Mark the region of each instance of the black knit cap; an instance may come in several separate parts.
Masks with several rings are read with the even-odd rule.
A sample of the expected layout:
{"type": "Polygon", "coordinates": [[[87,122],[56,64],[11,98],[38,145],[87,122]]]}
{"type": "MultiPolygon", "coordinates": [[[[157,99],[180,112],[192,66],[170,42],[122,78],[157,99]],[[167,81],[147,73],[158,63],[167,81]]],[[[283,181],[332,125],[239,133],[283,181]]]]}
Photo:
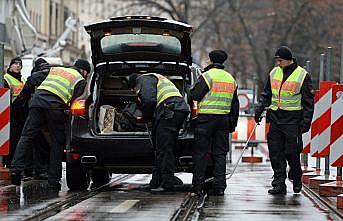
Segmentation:
{"type": "Polygon", "coordinates": [[[48,63],[45,59],[41,58],[38,58],[34,63],[34,67],[39,67],[43,65],[47,65],[48,63]]]}
{"type": "Polygon", "coordinates": [[[21,67],[22,65],[22,61],[20,57],[16,57],[14,58],[10,61],[9,68],[12,64],[16,63],[20,63],[21,67]]]}
{"type": "Polygon", "coordinates": [[[293,58],[292,51],[286,46],[282,46],[276,50],[275,54],[275,58],[280,58],[286,60],[292,60],[293,58]]]}
{"type": "Polygon", "coordinates": [[[227,58],[228,56],[226,52],[222,50],[217,50],[219,49],[215,50],[214,50],[209,53],[209,57],[212,62],[214,63],[218,63],[223,64],[227,58]]]}
{"type": "Polygon", "coordinates": [[[81,59],[79,59],[74,63],[74,67],[87,71],[87,73],[90,73],[91,69],[90,64],[87,60],[81,59]]]}

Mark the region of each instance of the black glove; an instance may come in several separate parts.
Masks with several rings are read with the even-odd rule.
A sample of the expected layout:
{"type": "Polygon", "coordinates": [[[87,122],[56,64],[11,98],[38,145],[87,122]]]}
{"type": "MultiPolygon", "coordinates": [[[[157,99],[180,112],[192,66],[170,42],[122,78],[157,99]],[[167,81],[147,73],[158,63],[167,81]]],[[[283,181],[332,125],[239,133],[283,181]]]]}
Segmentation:
{"type": "Polygon", "coordinates": [[[308,132],[311,126],[311,124],[309,123],[302,122],[300,125],[300,129],[301,133],[305,133],[308,132]]]}
{"type": "Polygon", "coordinates": [[[255,105],[255,115],[254,119],[255,117],[255,122],[258,123],[262,120],[262,117],[261,116],[264,110],[264,106],[260,103],[259,103],[255,105]]]}

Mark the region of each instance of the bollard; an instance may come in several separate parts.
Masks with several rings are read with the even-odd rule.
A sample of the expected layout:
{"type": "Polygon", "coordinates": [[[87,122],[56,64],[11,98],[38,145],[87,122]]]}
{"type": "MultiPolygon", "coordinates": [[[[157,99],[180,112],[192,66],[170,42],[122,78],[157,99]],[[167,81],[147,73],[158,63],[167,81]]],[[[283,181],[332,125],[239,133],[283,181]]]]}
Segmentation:
{"type": "MultiPolygon", "coordinates": [[[[320,67],[319,78],[319,82],[323,81],[324,81],[324,66],[325,54],[320,54],[320,67]]],[[[318,89],[319,87],[319,83],[318,84],[318,89]]]]}
{"type": "Polygon", "coordinates": [[[332,73],[333,55],[332,57],[333,52],[332,47],[328,47],[327,50],[327,58],[326,71],[326,75],[325,79],[326,81],[330,81],[332,78],[332,73]]]}

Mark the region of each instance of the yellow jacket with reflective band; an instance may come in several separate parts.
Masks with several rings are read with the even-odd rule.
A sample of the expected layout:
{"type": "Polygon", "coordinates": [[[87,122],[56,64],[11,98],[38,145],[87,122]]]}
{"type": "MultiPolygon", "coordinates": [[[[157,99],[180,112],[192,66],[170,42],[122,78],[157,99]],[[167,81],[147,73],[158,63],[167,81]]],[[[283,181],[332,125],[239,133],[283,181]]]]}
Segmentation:
{"type": "Polygon", "coordinates": [[[158,106],[164,101],[168,98],[173,97],[182,97],[181,93],[179,91],[175,85],[168,79],[164,76],[159,74],[153,73],[144,75],[153,75],[157,77],[158,78],[157,89],[157,105],[155,106],[158,106]]]}
{"type": "Polygon", "coordinates": [[[301,88],[304,80],[306,76],[307,72],[304,68],[298,66],[293,72],[285,81],[282,85],[283,75],[283,70],[279,67],[275,67],[270,73],[270,78],[272,94],[272,101],[270,107],[273,110],[277,110],[278,108],[289,111],[302,110],[301,97],[302,99],[301,92],[301,88]]]}
{"type": "Polygon", "coordinates": [[[58,67],[54,67],[52,68],[51,68],[47,77],[37,89],[42,90],[46,90],[58,96],[59,97],[67,104],[69,103],[71,99],[76,85],[79,81],[84,80],[84,79],[80,73],[74,69],[70,68],[58,67]]]}
{"type": "Polygon", "coordinates": [[[236,82],[232,75],[224,70],[214,68],[202,74],[202,76],[209,88],[209,92],[205,96],[198,105],[198,114],[226,114],[230,113],[231,105],[233,96],[237,86],[236,82]]]}
{"type": "Polygon", "coordinates": [[[25,83],[23,80],[19,81],[19,80],[15,78],[11,75],[7,73],[4,76],[4,78],[9,86],[10,87],[11,97],[11,98],[12,103],[20,93],[24,86],[24,82],[25,83]]]}

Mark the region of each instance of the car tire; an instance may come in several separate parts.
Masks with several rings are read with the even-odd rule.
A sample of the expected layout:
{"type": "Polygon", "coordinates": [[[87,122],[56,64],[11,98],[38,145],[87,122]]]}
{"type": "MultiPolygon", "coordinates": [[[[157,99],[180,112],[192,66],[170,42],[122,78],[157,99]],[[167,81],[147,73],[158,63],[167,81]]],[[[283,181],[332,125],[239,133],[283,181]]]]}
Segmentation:
{"type": "Polygon", "coordinates": [[[95,168],[97,169],[93,169],[91,175],[92,183],[93,181],[92,187],[96,187],[101,186],[106,184],[110,181],[111,177],[111,175],[107,169],[101,168],[95,168]]]}
{"type": "Polygon", "coordinates": [[[83,168],[82,168],[80,164],[75,164],[67,163],[66,166],[66,175],[67,185],[70,190],[74,191],[79,190],[83,191],[88,189],[90,183],[90,179],[88,174],[86,170],[83,168]]]}

